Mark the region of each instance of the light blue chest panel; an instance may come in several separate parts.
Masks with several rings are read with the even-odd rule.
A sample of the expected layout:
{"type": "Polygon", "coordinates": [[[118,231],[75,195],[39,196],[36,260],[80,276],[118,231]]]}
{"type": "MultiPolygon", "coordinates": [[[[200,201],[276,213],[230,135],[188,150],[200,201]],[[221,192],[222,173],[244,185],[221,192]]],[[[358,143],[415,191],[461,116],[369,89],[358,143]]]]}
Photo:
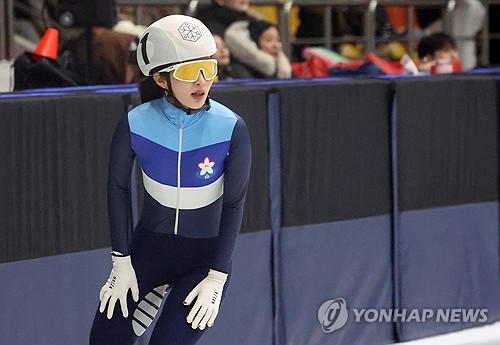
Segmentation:
{"type": "Polygon", "coordinates": [[[187,115],[164,99],[159,99],[144,104],[132,110],[129,114],[129,123],[131,134],[131,143],[142,167],[144,185],[147,192],[163,206],[183,210],[196,209],[208,206],[222,196],[224,181],[224,162],[229,150],[232,135],[237,118],[233,112],[221,104],[211,100],[211,108],[192,115],[187,115]]]}

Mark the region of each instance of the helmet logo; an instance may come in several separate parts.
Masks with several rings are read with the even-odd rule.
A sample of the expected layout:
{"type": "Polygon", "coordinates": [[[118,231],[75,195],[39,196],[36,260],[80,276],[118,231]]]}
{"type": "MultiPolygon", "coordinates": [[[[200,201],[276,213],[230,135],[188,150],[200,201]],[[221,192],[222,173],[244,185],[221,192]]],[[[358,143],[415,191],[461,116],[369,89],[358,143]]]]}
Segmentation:
{"type": "Polygon", "coordinates": [[[149,35],[149,32],[145,34],[140,41],[141,47],[141,51],[143,60],[146,65],[150,63],[149,59],[147,55],[146,43],[149,35]]]}
{"type": "Polygon", "coordinates": [[[195,42],[202,36],[201,30],[194,24],[184,22],[179,28],[178,30],[181,35],[182,39],[185,40],[195,42]]]}

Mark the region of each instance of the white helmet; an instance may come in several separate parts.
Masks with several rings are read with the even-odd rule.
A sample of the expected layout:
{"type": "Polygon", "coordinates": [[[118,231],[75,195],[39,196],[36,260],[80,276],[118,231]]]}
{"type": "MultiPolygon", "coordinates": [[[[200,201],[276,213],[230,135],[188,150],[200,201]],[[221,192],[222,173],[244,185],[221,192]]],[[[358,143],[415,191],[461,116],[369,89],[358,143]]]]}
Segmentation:
{"type": "Polygon", "coordinates": [[[169,15],[158,20],[153,23],[144,31],[137,49],[137,59],[139,67],[142,73],[147,76],[151,75],[156,71],[160,72],[169,65],[186,61],[210,56],[216,52],[216,45],[212,35],[208,28],[199,20],[195,18],[183,15],[169,15]]]}

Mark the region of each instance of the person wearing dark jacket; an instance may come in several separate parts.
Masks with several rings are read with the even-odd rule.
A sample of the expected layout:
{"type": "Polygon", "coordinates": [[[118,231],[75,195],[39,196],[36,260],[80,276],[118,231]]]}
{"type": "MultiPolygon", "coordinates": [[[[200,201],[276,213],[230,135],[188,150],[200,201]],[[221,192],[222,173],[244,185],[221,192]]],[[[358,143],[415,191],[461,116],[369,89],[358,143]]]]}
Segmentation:
{"type": "Polygon", "coordinates": [[[199,10],[197,17],[200,20],[214,33],[224,36],[225,31],[234,21],[248,20],[252,16],[248,13],[250,0],[212,0],[212,3],[206,7],[199,10]]]}

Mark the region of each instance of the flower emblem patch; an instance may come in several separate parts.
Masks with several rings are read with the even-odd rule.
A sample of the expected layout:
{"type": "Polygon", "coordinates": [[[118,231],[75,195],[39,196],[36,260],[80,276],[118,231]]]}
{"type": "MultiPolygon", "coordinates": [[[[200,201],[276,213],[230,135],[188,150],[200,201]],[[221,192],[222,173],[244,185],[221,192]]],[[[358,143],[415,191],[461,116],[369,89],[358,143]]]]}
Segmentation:
{"type": "Polygon", "coordinates": [[[196,173],[196,177],[203,179],[209,179],[214,173],[215,175],[216,169],[213,167],[215,166],[215,162],[210,160],[209,156],[205,157],[203,162],[198,163],[198,167],[200,171],[196,173]]]}

